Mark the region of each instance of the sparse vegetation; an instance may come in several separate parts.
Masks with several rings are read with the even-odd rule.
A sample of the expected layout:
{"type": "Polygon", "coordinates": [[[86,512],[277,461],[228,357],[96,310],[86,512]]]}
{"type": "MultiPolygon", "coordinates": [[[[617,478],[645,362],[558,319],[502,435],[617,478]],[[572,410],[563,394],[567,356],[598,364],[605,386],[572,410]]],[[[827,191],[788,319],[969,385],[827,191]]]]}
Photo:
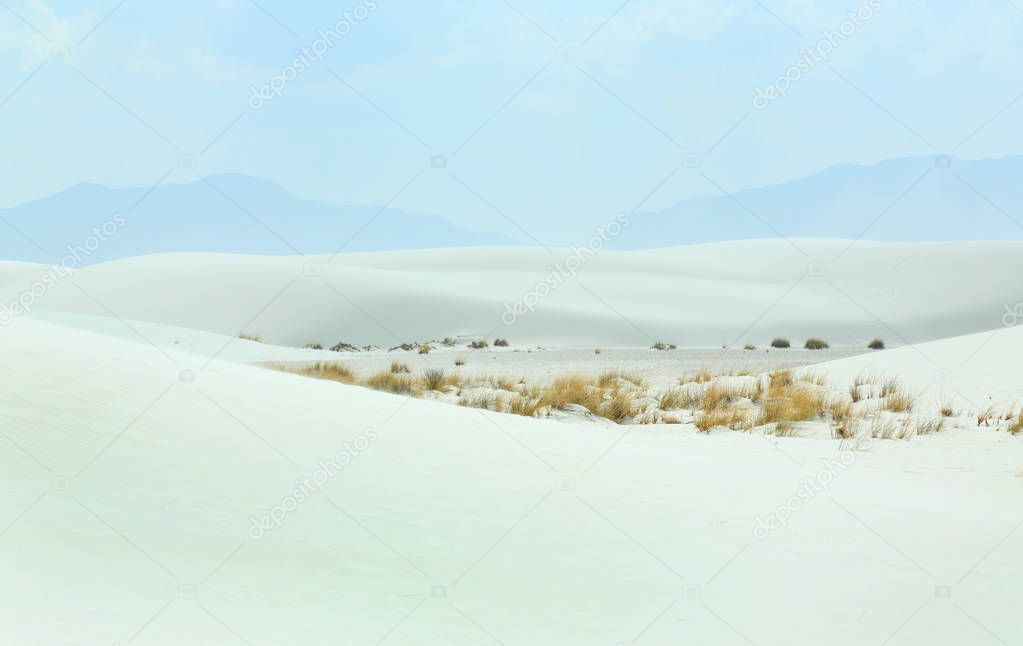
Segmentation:
{"type": "Polygon", "coordinates": [[[867,348],[874,350],[881,350],[885,349],[885,342],[879,338],[875,338],[868,343],[867,348]]]}
{"type": "Polygon", "coordinates": [[[240,332],[238,336],[241,339],[261,343],[263,342],[261,336],[255,334],[244,332],[240,332]]]}
{"type": "Polygon", "coordinates": [[[805,349],[816,350],[826,349],[830,347],[828,343],[825,340],[817,338],[810,338],[805,341],[804,346],[805,349]]]}
{"type": "Polygon", "coordinates": [[[395,360],[390,363],[390,371],[395,374],[409,373],[411,372],[407,364],[400,361],[395,360]]]}
{"type": "Polygon", "coordinates": [[[311,343],[304,346],[307,349],[320,350],[324,349],[322,345],[318,343],[311,343]]]}
{"type": "Polygon", "coordinates": [[[372,375],[361,384],[370,388],[396,394],[411,394],[413,385],[411,376],[406,374],[394,373],[389,370],[385,370],[372,375]]]}
{"type": "Polygon", "coordinates": [[[496,347],[507,347],[510,345],[507,339],[501,338],[496,338],[492,344],[496,347]]]}
{"type": "Polygon", "coordinates": [[[468,347],[472,349],[485,349],[489,347],[489,343],[485,340],[475,340],[469,343],[468,347]]]}
{"type": "MultiPolygon", "coordinates": [[[[619,424],[667,424],[690,423],[701,433],[717,427],[741,431],[759,430],[780,437],[795,435],[801,429],[830,428],[832,438],[868,437],[904,440],[941,431],[951,424],[962,423],[961,413],[945,400],[939,401],[940,416],[930,418],[914,412],[914,395],[896,379],[859,374],[845,392],[831,387],[822,374],[791,369],[755,374],[748,370],[711,371],[707,366],[680,380],[678,386],[650,388],[640,376],[616,370],[593,375],[574,374],[558,377],[548,384],[529,384],[526,380],[497,375],[467,376],[437,368],[427,369],[414,378],[405,362],[392,361],[389,368],[362,378],[342,362],[270,365],[280,370],[398,394],[450,401],[465,406],[525,416],[548,416],[557,411],[585,411],[619,424]]],[[[996,412],[993,404],[977,414],[977,425],[995,428],[1015,434],[1023,432],[1023,412],[996,412]]]]}
{"type": "Polygon", "coordinates": [[[1015,435],[1023,431],[1023,410],[1021,410],[1016,417],[1016,418],[1011,421],[1007,431],[1012,434],[1015,435]]]}
{"type": "Polygon", "coordinates": [[[465,364],[465,359],[463,358],[456,358],[454,362],[455,367],[456,366],[464,366],[465,364]]]}
{"type": "Polygon", "coordinates": [[[673,350],[677,349],[677,345],[668,343],[661,341],[656,341],[651,347],[651,349],[663,351],[668,350],[673,350]]]}
{"type": "Polygon", "coordinates": [[[771,347],[774,348],[784,349],[785,348],[790,348],[791,345],[789,340],[785,338],[779,337],[775,337],[771,342],[771,347]]]}
{"type": "Polygon", "coordinates": [[[422,355],[423,354],[428,354],[432,350],[432,346],[428,343],[419,346],[418,353],[422,355]]]}
{"type": "Polygon", "coordinates": [[[449,382],[445,375],[444,369],[428,369],[423,372],[421,382],[426,390],[431,390],[438,391],[444,386],[449,384],[449,382]]]}
{"type": "Polygon", "coordinates": [[[744,350],[749,351],[751,351],[756,350],[756,346],[754,344],[750,343],[746,343],[744,346],[744,350]]]}

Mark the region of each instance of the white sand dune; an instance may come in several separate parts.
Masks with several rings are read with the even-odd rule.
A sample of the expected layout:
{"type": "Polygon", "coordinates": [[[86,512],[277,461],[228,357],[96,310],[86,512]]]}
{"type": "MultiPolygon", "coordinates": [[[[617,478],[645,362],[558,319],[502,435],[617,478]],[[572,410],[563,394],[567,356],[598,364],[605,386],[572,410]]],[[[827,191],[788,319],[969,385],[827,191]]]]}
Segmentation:
{"type": "MultiPolygon", "coordinates": [[[[823,336],[834,344],[861,345],[878,335],[892,345],[932,340],[999,327],[1006,308],[1021,300],[1017,278],[1023,274],[1023,243],[884,244],[865,242],[802,240],[795,242],[759,240],[633,252],[602,252],[584,262],[575,277],[565,274],[572,252],[564,249],[494,248],[346,254],[329,261],[327,257],[263,257],[205,254],[172,254],[123,259],[82,269],[35,300],[35,310],[118,317],[233,335],[245,330],[280,345],[301,346],[312,342],[391,346],[401,342],[453,336],[507,336],[519,346],[538,343],[563,347],[648,346],[656,338],[686,346],[717,346],[751,341],[761,346],[778,334],[798,342],[809,336],[823,336]],[[506,303],[514,303],[532,291],[550,292],[511,326],[502,323],[506,303]],[[556,287],[536,289],[546,279],[556,287]]],[[[17,264],[0,267],[0,297],[8,304],[38,278],[39,267],[17,264]]]]}
{"type": "Polygon", "coordinates": [[[1020,443],[1005,433],[952,431],[905,442],[879,442],[854,452],[836,442],[730,433],[699,435],[685,429],[578,426],[483,412],[293,376],[153,347],[25,319],[17,320],[0,334],[5,367],[0,373],[0,563],[0,642],[24,644],[321,644],[633,643],[644,644],[956,644],[1009,643],[1019,635],[1018,608],[1023,595],[1023,531],[1019,531],[1020,443]],[[317,479],[346,442],[367,447],[255,541],[250,520],[287,501],[302,477],[317,479]],[[796,507],[782,529],[756,531],[758,524],[787,503],[796,507]],[[796,499],[806,477],[820,479],[831,472],[826,491],[796,499]]]}
{"type": "Polygon", "coordinates": [[[1016,327],[1004,327],[981,333],[950,338],[831,361],[814,366],[808,370],[825,373],[834,384],[849,384],[859,375],[897,378],[917,396],[922,409],[933,413],[939,403],[952,404],[957,411],[976,414],[994,406],[998,413],[1023,410],[1023,325],[1016,327]]]}

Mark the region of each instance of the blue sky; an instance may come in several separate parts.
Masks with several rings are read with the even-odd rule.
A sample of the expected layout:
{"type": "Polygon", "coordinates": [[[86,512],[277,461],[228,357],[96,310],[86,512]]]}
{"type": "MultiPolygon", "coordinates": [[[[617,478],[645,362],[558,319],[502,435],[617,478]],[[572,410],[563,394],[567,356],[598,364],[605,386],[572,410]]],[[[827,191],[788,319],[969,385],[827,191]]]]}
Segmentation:
{"type": "Polygon", "coordinates": [[[607,0],[544,2],[538,0],[289,2],[271,0],[47,2],[40,0],[6,0],[0,10],[0,145],[6,164],[0,179],[0,206],[14,205],[86,181],[118,186],[191,181],[197,174],[244,173],[274,180],[302,197],[333,202],[372,204],[443,214],[465,228],[515,233],[507,218],[549,237],[570,237],[623,211],[663,208],[689,196],[718,193],[703,175],[729,191],[808,175],[832,164],[947,152],[970,159],[1023,153],[1023,36],[1023,3],[1016,0],[815,2],[808,0],[607,0]],[[872,5],[849,35],[834,39],[828,58],[800,71],[786,92],[762,109],[754,108],[755,87],[767,88],[847,19],[847,14],[872,5]],[[340,19],[347,33],[255,110],[251,93],[287,70],[303,48],[319,48],[340,19]],[[430,167],[434,155],[446,156],[445,168],[430,167]]]}

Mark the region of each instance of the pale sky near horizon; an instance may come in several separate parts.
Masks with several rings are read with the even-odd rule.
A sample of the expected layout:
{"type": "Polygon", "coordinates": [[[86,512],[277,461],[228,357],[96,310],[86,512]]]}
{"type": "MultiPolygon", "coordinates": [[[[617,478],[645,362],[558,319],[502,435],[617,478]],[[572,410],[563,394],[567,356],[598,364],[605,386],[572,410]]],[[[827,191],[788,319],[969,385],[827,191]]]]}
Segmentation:
{"type": "Polygon", "coordinates": [[[444,215],[467,229],[509,231],[498,211],[527,226],[556,234],[605,221],[620,211],[663,208],[690,196],[716,194],[704,174],[729,191],[788,180],[840,163],[872,163],[894,157],[942,152],[972,159],[1023,153],[1023,3],[1019,0],[814,2],[810,0],[593,0],[589,2],[352,0],[335,3],[292,3],[281,0],[193,2],[6,0],[0,8],[0,121],[3,125],[0,206],[16,205],[85,181],[120,187],[189,181],[198,174],[243,173],[272,180],[304,198],[340,203],[381,204],[444,215]],[[767,88],[860,7],[872,7],[847,37],[831,38],[829,58],[800,71],[785,95],[755,108],[755,87],[767,88]],[[324,47],[320,30],[330,30],[348,13],[347,33],[259,105],[251,91],[285,74],[301,49],[324,47]],[[435,155],[446,157],[445,167],[431,167],[435,155]]]}

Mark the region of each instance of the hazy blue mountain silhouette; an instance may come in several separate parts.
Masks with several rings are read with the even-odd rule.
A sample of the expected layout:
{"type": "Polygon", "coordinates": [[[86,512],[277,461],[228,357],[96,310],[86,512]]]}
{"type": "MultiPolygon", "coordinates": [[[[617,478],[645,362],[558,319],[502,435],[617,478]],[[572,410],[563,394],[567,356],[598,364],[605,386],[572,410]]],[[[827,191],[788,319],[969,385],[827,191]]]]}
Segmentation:
{"type": "MultiPolygon", "coordinates": [[[[660,212],[634,214],[625,232],[610,244],[614,249],[649,248],[727,240],[776,237],[855,238],[882,241],[927,241],[1023,239],[1023,156],[971,161],[948,159],[948,167],[934,156],[890,159],[871,166],[843,165],[831,167],[808,177],[771,186],[706,197],[690,198],[660,212]]],[[[720,182],[712,169],[685,169],[679,172],[704,172],[713,182],[720,182]]]]}
{"type": "Polygon", "coordinates": [[[352,251],[519,244],[503,235],[462,230],[438,215],[408,213],[392,208],[327,204],[300,199],[274,183],[242,175],[218,175],[184,184],[170,184],[154,188],[110,188],[94,184],[81,184],[54,195],[0,211],[0,259],[51,262],[66,254],[66,245],[84,245],[94,226],[100,226],[119,212],[126,224],[86,260],[87,264],[124,257],[163,252],[195,251],[264,254],[333,253],[341,249],[352,251]]]}

